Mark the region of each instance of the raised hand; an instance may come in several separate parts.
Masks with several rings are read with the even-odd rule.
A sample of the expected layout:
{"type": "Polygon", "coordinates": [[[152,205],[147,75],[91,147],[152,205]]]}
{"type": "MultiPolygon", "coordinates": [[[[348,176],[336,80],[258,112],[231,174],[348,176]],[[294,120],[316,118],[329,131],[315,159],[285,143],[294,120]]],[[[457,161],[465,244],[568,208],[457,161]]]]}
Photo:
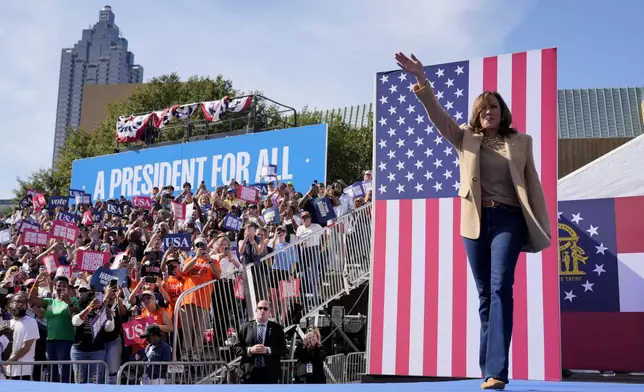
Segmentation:
{"type": "Polygon", "coordinates": [[[395,58],[399,67],[405,71],[413,75],[420,81],[424,81],[426,78],[424,74],[424,69],[423,65],[420,60],[417,59],[414,54],[411,54],[411,58],[407,57],[406,55],[401,52],[395,53],[395,58]]]}

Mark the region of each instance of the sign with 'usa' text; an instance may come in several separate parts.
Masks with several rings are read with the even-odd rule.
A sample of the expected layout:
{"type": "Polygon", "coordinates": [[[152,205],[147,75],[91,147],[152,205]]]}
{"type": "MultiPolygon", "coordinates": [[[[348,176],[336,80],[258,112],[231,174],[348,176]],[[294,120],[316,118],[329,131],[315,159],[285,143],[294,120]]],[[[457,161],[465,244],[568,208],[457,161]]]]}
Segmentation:
{"type": "Polygon", "coordinates": [[[75,160],[72,165],[71,189],[83,189],[94,200],[105,200],[123,196],[129,199],[135,196],[149,196],[155,186],[161,188],[168,185],[174,186],[176,196],[182,191],[182,185],[187,181],[195,190],[203,180],[209,189],[230,184],[231,179],[252,184],[274,181],[276,178],[262,178],[262,170],[269,165],[276,166],[277,180],[285,182],[292,182],[296,189],[304,193],[314,180],[324,182],[326,175],[327,141],[327,124],[314,125],[185,143],[126,152],[97,157],[75,160]]]}

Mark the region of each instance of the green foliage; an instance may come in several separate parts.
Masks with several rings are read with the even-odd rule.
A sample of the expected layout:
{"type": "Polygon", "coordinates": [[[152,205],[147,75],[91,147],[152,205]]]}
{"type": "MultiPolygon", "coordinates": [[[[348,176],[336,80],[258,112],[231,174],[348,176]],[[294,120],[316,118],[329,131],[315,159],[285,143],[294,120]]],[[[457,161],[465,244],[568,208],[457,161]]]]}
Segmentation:
{"type": "MultiPolygon", "coordinates": [[[[72,170],[72,162],[77,159],[111,154],[115,152],[115,140],[116,124],[118,116],[146,113],[167,108],[177,104],[186,104],[220,99],[226,96],[234,97],[244,94],[233,89],[233,83],[220,75],[215,78],[194,76],[185,81],[181,81],[178,75],[174,73],[155,78],[137,88],[129,98],[108,105],[108,114],[104,120],[88,133],[82,130],[69,130],[66,142],[54,171],[48,170],[37,171],[26,181],[18,179],[19,187],[14,192],[17,198],[24,195],[28,186],[45,191],[48,195],[59,194],[63,195],[68,193],[72,170]]],[[[356,129],[343,122],[340,117],[327,119],[329,133],[328,144],[328,167],[326,180],[330,182],[341,179],[348,183],[361,178],[364,171],[372,167],[372,125],[356,129]]],[[[257,112],[272,118],[258,121],[257,128],[262,130],[283,128],[291,119],[285,117],[283,122],[274,119],[282,116],[274,105],[262,105],[257,106],[257,112]]],[[[157,141],[180,140],[185,136],[185,123],[173,119],[161,132],[157,141]]],[[[305,108],[297,117],[298,126],[322,123],[320,113],[310,112],[305,108]]],[[[241,119],[232,124],[208,125],[209,133],[220,132],[240,128],[245,121],[241,119]]],[[[197,129],[192,135],[200,135],[204,130],[197,129]]],[[[197,119],[203,116],[199,111],[192,119],[197,119]]]]}
{"type": "MultiPolygon", "coordinates": [[[[329,183],[338,180],[342,180],[348,184],[361,179],[365,170],[371,169],[372,163],[373,139],[372,126],[354,128],[342,121],[340,115],[327,120],[328,131],[327,176],[326,181],[329,183]]],[[[305,108],[298,116],[298,126],[317,124],[321,123],[321,114],[309,112],[305,108]]]]}
{"type": "Polygon", "coordinates": [[[25,180],[17,178],[18,186],[13,192],[15,196],[16,204],[25,197],[29,189],[40,191],[49,196],[52,195],[56,195],[57,190],[59,193],[63,184],[60,183],[51,169],[40,169],[31,174],[31,176],[25,180]]]}

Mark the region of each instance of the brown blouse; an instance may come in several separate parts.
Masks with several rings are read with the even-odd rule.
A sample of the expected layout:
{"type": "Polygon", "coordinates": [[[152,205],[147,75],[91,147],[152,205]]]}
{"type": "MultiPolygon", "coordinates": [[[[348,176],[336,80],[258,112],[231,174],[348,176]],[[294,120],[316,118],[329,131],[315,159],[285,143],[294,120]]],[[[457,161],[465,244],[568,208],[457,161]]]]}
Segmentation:
{"type": "Polygon", "coordinates": [[[481,190],[482,200],[493,200],[502,203],[518,207],[520,205],[513,183],[511,176],[507,152],[504,143],[498,143],[492,146],[482,143],[479,155],[479,159],[481,183],[481,190]]]}

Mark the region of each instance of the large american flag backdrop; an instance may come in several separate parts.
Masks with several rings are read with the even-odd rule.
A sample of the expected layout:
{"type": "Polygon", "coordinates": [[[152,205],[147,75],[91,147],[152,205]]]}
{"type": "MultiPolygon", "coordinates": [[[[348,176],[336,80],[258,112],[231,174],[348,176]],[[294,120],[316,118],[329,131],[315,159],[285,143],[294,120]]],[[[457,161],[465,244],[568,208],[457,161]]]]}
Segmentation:
{"type": "MultiPolygon", "coordinates": [[[[462,377],[481,377],[478,363],[479,337],[478,299],[460,232],[459,168],[456,151],[434,128],[412,90],[415,80],[413,76],[399,70],[376,74],[376,93],[373,197],[375,205],[374,247],[371,288],[370,323],[368,343],[369,374],[462,377]]],[[[533,137],[535,163],[541,178],[555,236],[557,217],[557,95],[557,70],[556,49],[545,49],[451,63],[427,66],[425,72],[439,101],[458,123],[466,123],[475,98],[485,90],[496,90],[504,97],[512,112],[515,127],[533,137]]],[[[514,289],[515,313],[509,377],[516,379],[557,380],[561,377],[559,289],[556,239],[553,245],[539,254],[521,254],[517,268],[514,289]]]]}

